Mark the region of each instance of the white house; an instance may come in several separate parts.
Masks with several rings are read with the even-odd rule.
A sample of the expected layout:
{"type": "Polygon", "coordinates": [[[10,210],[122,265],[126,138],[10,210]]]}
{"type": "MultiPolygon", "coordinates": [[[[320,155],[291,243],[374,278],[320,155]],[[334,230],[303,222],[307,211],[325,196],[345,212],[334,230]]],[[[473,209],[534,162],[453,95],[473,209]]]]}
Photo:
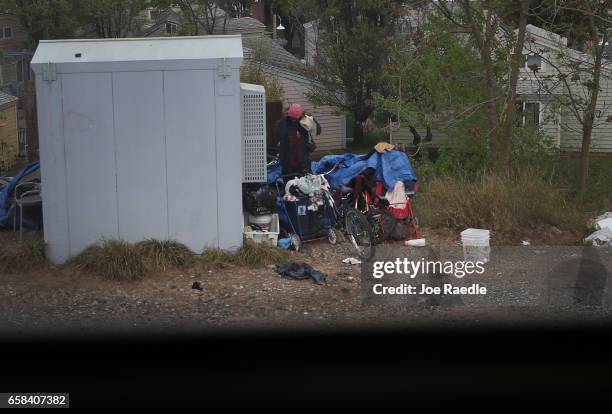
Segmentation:
{"type": "MultiPolygon", "coordinates": [[[[524,50],[525,59],[519,78],[517,92],[520,96],[519,107],[523,114],[521,122],[538,125],[542,131],[554,140],[560,150],[569,152],[580,151],[582,139],[581,125],[569,104],[559,108],[560,97],[571,95],[578,98],[586,99],[587,88],[579,82],[568,81],[569,90],[558,75],[571,77],[575,71],[568,66],[569,61],[588,67],[593,61],[590,55],[568,48],[566,38],[532,25],[528,25],[524,50]],[[553,74],[551,80],[546,77],[553,74]]],[[[608,121],[612,115],[612,62],[604,60],[601,77],[596,116],[591,145],[591,152],[612,153],[612,122],[608,121]]]]}

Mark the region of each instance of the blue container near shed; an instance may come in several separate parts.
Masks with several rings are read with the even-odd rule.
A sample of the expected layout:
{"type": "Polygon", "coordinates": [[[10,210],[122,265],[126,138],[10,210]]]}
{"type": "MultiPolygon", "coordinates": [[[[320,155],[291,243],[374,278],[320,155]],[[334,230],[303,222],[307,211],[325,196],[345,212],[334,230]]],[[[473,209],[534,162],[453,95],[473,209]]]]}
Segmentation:
{"type": "Polygon", "coordinates": [[[280,198],[277,208],[282,227],[289,232],[297,234],[301,240],[305,241],[321,237],[327,237],[330,229],[331,221],[326,206],[320,206],[316,211],[308,210],[309,203],[309,196],[299,197],[296,201],[284,201],[280,198]]]}

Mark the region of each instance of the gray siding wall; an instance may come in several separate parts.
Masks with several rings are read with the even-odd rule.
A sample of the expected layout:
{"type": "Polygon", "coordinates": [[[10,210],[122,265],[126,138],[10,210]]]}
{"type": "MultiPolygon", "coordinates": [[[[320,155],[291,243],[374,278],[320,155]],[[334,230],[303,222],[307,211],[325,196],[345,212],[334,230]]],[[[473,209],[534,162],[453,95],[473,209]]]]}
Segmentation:
{"type": "Polygon", "coordinates": [[[304,107],[305,111],[313,114],[321,126],[322,132],[315,140],[317,145],[317,152],[335,151],[345,149],[346,147],[346,120],[345,116],[335,114],[335,108],[328,106],[322,106],[316,107],[307,99],[306,94],[310,85],[307,80],[301,81],[285,76],[281,73],[273,73],[278,79],[284,90],[283,106],[285,110],[291,103],[299,103],[304,107]]]}
{"type": "MultiPolygon", "coordinates": [[[[612,103],[612,82],[608,76],[602,74],[601,85],[601,90],[599,94],[598,104],[597,108],[602,114],[596,118],[591,140],[591,152],[605,152],[612,153],[612,123],[606,122],[606,118],[612,115],[612,111],[610,107],[612,103]]],[[[565,151],[579,151],[581,147],[582,141],[581,125],[575,117],[571,113],[563,116],[561,136],[561,149],[565,151]]]]}
{"type": "MultiPolygon", "coordinates": [[[[544,133],[553,138],[561,150],[571,152],[580,150],[582,139],[581,125],[568,108],[562,109],[561,113],[551,117],[550,101],[555,100],[554,96],[539,91],[539,84],[534,79],[534,74],[526,69],[521,72],[517,92],[524,100],[542,102],[541,127],[544,133]]],[[[601,89],[598,100],[598,110],[602,112],[595,120],[595,127],[592,135],[591,152],[612,153],[612,123],[606,122],[606,118],[612,115],[612,80],[609,72],[603,71],[601,79],[601,89]]],[[[524,51],[525,55],[536,50],[545,56],[542,69],[539,76],[559,73],[545,60],[549,60],[557,67],[562,67],[564,63],[557,58],[555,50],[563,49],[580,57],[579,53],[565,48],[566,40],[536,27],[531,26],[527,28],[536,35],[532,37],[532,43],[527,43],[524,51]]],[[[585,97],[585,92],[580,85],[573,84],[572,94],[585,97]]],[[[564,86],[558,86],[555,90],[554,94],[568,94],[564,86]]]]}

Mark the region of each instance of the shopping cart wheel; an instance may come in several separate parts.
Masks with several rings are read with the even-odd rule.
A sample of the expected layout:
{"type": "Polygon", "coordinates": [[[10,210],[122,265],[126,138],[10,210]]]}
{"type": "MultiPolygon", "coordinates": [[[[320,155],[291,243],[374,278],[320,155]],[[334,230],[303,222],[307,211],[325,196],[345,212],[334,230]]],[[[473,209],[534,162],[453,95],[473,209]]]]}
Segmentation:
{"type": "Polygon", "coordinates": [[[339,242],[339,235],[337,230],[332,227],[333,228],[330,228],[328,235],[328,240],[330,244],[335,245],[339,242]]]}
{"type": "Polygon", "coordinates": [[[299,252],[301,248],[301,244],[302,244],[300,237],[296,234],[292,234],[290,237],[291,241],[291,244],[296,252],[299,252]]]}

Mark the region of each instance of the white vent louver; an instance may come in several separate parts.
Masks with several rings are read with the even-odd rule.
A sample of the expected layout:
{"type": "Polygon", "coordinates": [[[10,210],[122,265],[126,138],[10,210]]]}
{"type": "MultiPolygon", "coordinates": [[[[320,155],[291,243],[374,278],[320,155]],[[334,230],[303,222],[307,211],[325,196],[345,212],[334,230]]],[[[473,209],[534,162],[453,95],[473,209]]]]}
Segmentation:
{"type": "Polygon", "coordinates": [[[250,84],[241,83],[242,125],[242,158],[243,182],[247,183],[256,182],[267,182],[266,142],[266,107],[265,90],[263,86],[250,84]]]}

